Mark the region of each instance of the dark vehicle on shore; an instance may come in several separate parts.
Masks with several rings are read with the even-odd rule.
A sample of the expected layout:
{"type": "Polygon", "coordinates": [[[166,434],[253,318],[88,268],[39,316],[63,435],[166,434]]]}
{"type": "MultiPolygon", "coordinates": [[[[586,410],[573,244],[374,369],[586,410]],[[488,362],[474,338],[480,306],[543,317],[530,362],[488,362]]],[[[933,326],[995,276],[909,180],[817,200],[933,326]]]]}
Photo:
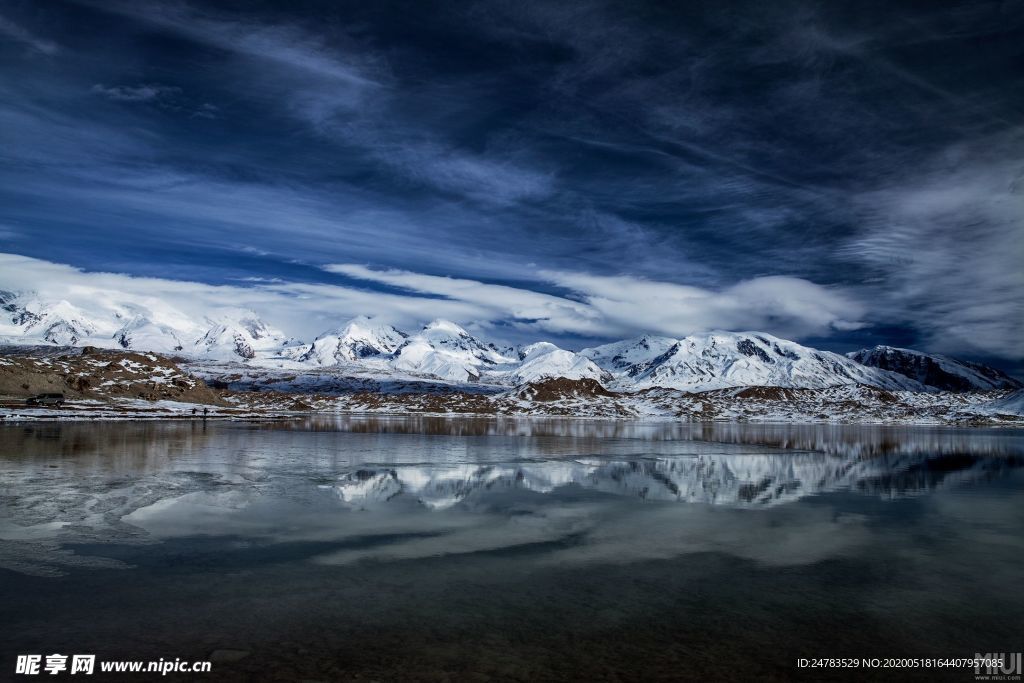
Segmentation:
{"type": "Polygon", "coordinates": [[[27,405],[32,406],[60,406],[64,403],[65,398],[63,393],[43,393],[29,398],[26,402],[27,405]]]}

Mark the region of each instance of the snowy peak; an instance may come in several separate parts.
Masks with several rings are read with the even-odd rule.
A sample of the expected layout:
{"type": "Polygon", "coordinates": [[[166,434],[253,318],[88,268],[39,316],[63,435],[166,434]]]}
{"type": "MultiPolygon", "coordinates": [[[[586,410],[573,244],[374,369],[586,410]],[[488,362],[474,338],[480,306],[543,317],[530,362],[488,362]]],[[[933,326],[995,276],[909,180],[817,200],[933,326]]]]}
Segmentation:
{"type": "Polygon", "coordinates": [[[210,327],[206,333],[194,343],[193,350],[203,355],[227,359],[233,358],[254,359],[259,351],[272,351],[280,348],[287,341],[282,333],[269,327],[253,311],[242,311],[222,314],[218,319],[206,318],[210,327]]]}
{"type": "Polygon", "coordinates": [[[607,381],[611,379],[611,375],[585,356],[562,349],[548,342],[539,342],[520,349],[521,364],[510,378],[513,384],[520,385],[530,383],[545,379],[564,378],[572,380],[589,379],[600,381],[607,381]]]}
{"type": "Polygon", "coordinates": [[[413,339],[426,343],[439,350],[445,350],[468,353],[483,361],[493,363],[505,360],[493,345],[486,345],[471,335],[463,328],[452,322],[438,319],[433,321],[424,327],[413,339]]]}
{"type": "Polygon", "coordinates": [[[102,323],[91,319],[86,313],[66,300],[43,302],[30,293],[18,293],[6,291],[0,293],[0,306],[6,315],[0,326],[0,334],[14,336],[22,336],[57,345],[74,345],[102,330],[102,323]]]}
{"type": "Polygon", "coordinates": [[[0,291],[0,336],[16,338],[32,344],[47,343],[62,346],[76,346],[91,345],[100,347],[163,352],[177,352],[188,348],[201,328],[171,306],[158,305],[159,312],[155,313],[139,305],[101,298],[91,306],[89,312],[65,300],[45,301],[32,292],[16,292],[0,291]]]}
{"type": "Polygon", "coordinates": [[[516,354],[520,361],[526,361],[554,351],[561,350],[557,346],[549,342],[542,341],[519,347],[516,354]]]}
{"type": "Polygon", "coordinates": [[[514,360],[503,355],[492,345],[485,345],[456,324],[445,320],[435,320],[426,326],[417,334],[407,339],[397,351],[393,364],[397,369],[430,375],[451,381],[479,381],[486,369],[499,364],[508,363],[514,360]]]}
{"type": "Polygon", "coordinates": [[[325,366],[345,361],[354,361],[367,358],[392,354],[405,342],[406,334],[389,325],[376,322],[364,315],[353,319],[337,330],[326,332],[317,337],[307,351],[298,358],[302,361],[306,361],[325,366]]]}
{"type": "Polygon", "coordinates": [[[579,353],[589,358],[602,368],[612,373],[624,373],[631,377],[641,373],[649,368],[652,361],[665,353],[677,343],[677,339],[649,335],[645,335],[640,337],[590,348],[584,349],[579,353]]]}
{"type": "Polygon", "coordinates": [[[124,349],[162,352],[166,353],[183,351],[184,345],[177,332],[168,326],[157,323],[143,315],[135,315],[112,336],[116,343],[124,349]]]}
{"type": "Polygon", "coordinates": [[[713,333],[690,336],[680,340],[644,366],[628,366],[624,372],[639,387],[657,386],[695,391],[748,386],[771,386],[801,388],[822,388],[834,386],[859,384],[886,389],[923,390],[922,386],[912,379],[882,370],[866,367],[841,355],[813,349],[762,333],[713,333]]]}
{"type": "Polygon", "coordinates": [[[422,331],[424,334],[433,335],[440,337],[446,336],[459,337],[471,337],[465,329],[453,322],[442,319],[436,319],[424,326],[422,331]]]}
{"type": "Polygon", "coordinates": [[[984,391],[1002,389],[1021,389],[1024,384],[996,369],[980,364],[962,361],[944,356],[888,346],[877,346],[850,353],[848,357],[860,364],[900,374],[927,386],[946,391],[964,392],[969,391],[984,391]]]}
{"type": "Polygon", "coordinates": [[[38,320],[38,315],[29,311],[25,306],[24,295],[9,291],[0,291],[0,309],[4,312],[2,321],[5,327],[10,327],[9,332],[22,331],[30,324],[38,320]]]}

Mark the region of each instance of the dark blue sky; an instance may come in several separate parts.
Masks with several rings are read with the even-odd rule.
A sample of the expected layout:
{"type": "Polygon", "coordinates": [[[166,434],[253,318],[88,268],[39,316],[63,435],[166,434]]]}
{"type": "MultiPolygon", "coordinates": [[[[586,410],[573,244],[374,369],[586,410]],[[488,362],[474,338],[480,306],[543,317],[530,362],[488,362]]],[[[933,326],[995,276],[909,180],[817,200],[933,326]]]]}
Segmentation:
{"type": "Polygon", "coordinates": [[[269,280],[292,286],[282,296],[351,291],[324,318],[375,312],[400,322],[431,317],[433,308],[511,337],[551,337],[575,343],[650,331],[678,336],[715,328],[758,328],[841,351],[876,343],[907,345],[1017,366],[1024,348],[1024,2],[815,3],[387,2],[6,2],[0,7],[0,251],[95,271],[261,289],[269,280]],[[372,300],[371,293],[386,294],[377,311],[346,310],[372,300]]]}

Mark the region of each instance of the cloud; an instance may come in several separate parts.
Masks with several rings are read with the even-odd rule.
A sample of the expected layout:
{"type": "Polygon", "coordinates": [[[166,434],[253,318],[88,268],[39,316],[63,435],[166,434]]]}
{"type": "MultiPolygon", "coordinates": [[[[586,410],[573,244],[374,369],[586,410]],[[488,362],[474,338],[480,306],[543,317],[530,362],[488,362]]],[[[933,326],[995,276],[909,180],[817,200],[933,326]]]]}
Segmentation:
{"type": "Polygon", "coordinates": [[[629,336],[651,332],[677,337],[717,330],[758,330],[791,337],[826,334],[863,327],[864,307],[850,295],[797,278],[776,276],[751,279],[717,290],[627,276],[603,276],[574,272],[540,271],[535,276],[538,280],[570,290],[570,297],[558,297],[529,290],[474,281],[393,270],[380,271],[353,264],[326,265],[327,270],[352,277],[408,289],[419,293],[462,301],[493,311],[491,321],[520,320],[519,326],[535,327],[556,334],[571,334],[595,337],[629,336]]]}
{"type": "MultiPolygon", "coordinates": [[[[247,62],[244,68],[248,85],[252,59],[278,68],[278,72],[263,70],[257,88],[274,91],[285,112],[317,134],[347,151],[355,149],[365,158],[412,183],[481,202],[504,205],[547,197],[552,193],[553,171],[535,167],[507,150],[467,150],[425,124],[436,123],[437,112],[421,123],[422,106],[439,107],[442,99],[451,99],[450,92],[419,105],[415,116],[406,113],[416,95],[399,89],[386,58],[336,30],[328,41],[323,34],[298,25],[215,15],[181,4],[148,4],[143,12],[136,4],[112,4],[96,8],[117,12],[191,40],[233,53],[247,62]]],[[[211,113],[200,107],[193,116],[207,117],[211,113]]]]}
{"type": "Polygon", "coordinates": [[[401,288],[429,296],[464,302],[488,313],[488,320],[460,322],[480,322],[523,321],[523,324],[534,325],[554,333],[593,331],[600,327],[600,320],[594,311],[585,304],[565,298],[520,288],[486,283],[473,280],[430,275],[398,270],[375,270],[357,264],[331,264],[324,267],[326,271],[401,288]]]}
{"type": "Polygon", "coordinates": [[[919,331],[924,346],[935,351],[1024,359],[1024,221],[1024,139],[1005,138],[971,149],[963,148],[885,188],[865,193],[857,199],[867,230],[845,243],[841,254],[864,265],[878,280],[873,293],[876,320],[908,321],[919,331]]]}
{"type": "Polygon", "coordinates": [[[214,16],[183,4],[148,3],[144,6],[135,3],[110,2],[95,5],[96,9],[122,14],[200,43],[226,51],[326,78],[356,87],[379,86],[371,71],[372,64],[345,56],[320,36],[291,25],[268,23],[214,16]]]}
{"type": "Polygon", "coordinates": [[[860,320],[866,309],[851,295],[836,288],[827,288],[799,278],[775,276],[748,279],[718,290],[624,276],[607,277],[576,273],[545,272],[541,274],[556,284],[570,289],[599,314],[607,328],[622,332],[650,331],[677,337],[717,330],[757,330],[792,338],[814,335],[826,335],[835,331],[856,329],[865,325],[860,320]]]}
{"type": "Polygon", "coordinates": [[[376,156],[390,167],[401,172],[405,177],[425,185],[431,185],[441,190],[466,195],[481,201],[507,204],[523,200],[538,199],[548,196],[552,192],[553,174],[531,169],[512,161],[469,153],[434,143],[410,143],[393,141],[377,148],[376,156]]]}
{"type": "MultiPolygon", "coordinates": [[[[87,249],[100,249],[104,239],[123,257],[126,249],[145,244],[157,248],[190,249],[194,255],[247,246],[288,259],[353,259],[377,261],[381,258],[381,234],[389,235],[386,262],[399,263],[427,260],[434,266],[508,277],[521,266],[502,257],[516,248],[518,230],[455,203],[430,201],[387,193],[378,188],[334,182],[323,187],[312,167],[310,175],[263,177],[268,163],[262,152],[229,157],[232,163],[224,170],[218,149],[205,144],[200,151],[188,141],[171,151],[179,158],[167,160],[154,127],[146,125],[144,107],[123,107],[112,117],[107,111],[100,120],[82,120],[72,115],[6,100],[0,107],[0,125],[8,158],[18,161],[0,168],[5,207],[0,218],[12,223],[65,236],[57,244],[71,255],[73,243],[87,249]],[[60,232],[69,217],[89,232],[60,232]],[[195,158],[198,153],[206,160],[202,166],[179,165],[180,158],[195,158]],[[237,160],[248,160],[245,177],[239,178],[233,167],[237,160]],[[127,246],[120,236],[129,230],[134,238],[127,246]],[[32,166],[33,173],[21,172],[23,163],[32,166]],[[443,244],[436,238],[445,233],[443,244]]],[[[274,152],[276,158],[296,151],[288,145],[274,152]]]]}
{"type": "Polygon", "coordinates": [[[177,87],[154,84],[147,84],[136,86],[128,86],[124,85],[107,87],[102,84],[96,84],[92,86],[91,91],[112,100],[128,102],[148,102],[171,96],[175,96],[181,93],[181,89],[177,87]]]}
{"type": "Polygon", "coordinates": [[[165,110],[176,112],[187,113],[190,118],[199,118],[211,120],[220,118],[220,108],[213,104],[208,102],[197,105],[184,96],[182,88],[155,83],[133,86],[125,85],[107,86],[95,83],[89,91],[112,101],[127,103],[152,103],[165,110]]]}
{"type": "Polygon", "coordinates": [[[215,119],[219,117],[220,108],[210,103],[203,103],[191,113],[191,117],[198,118],[215,119]]]}
{"type": "Polygon", "coordinates": [[[61,50],[55,42],[37,37],[25,28],[0,15],[0,33],[8,37],[24,44],[41,53],[51,56],[55,55],[61,50]]]}
{"type": "Polygon", "coordinates": [[[385,321],[412,329],[436,316],[465,321],[486,318],[491,310],[468,302],[437,299],[425,306],[422,298],[333,285],[272,281],[249,286],[213,285],[191,281],[141,277],[105,272],[89,272],[69,266],[12,254],[0,254],[0,289],[35,292],[45,301],[65,300],[89,314],[102,317],[148,311],[184,330],[189,330],[201,323],[205,315],[221,310],[251,309],[272,324],[285,329],[288,333],[308,339],[357,315],[371,314],[385,321]]]}
{"type": "Polygon", "coordinates": [[[572,297],[562,297],[522,288],[394,270],[375,270],[352,264],[328,265],[326,271],[407,291],[379,291],[344,285],[289,282],[277,278],[250,282],[249,286],[221,285],[93,272],[13,254],[0,254],[0,289],[36,291],[44,300],[66,300],[81,309],[103,315],[125,312],[125,304],[173,318],[184,330],[214,309],[249,308],[290,333],[308,338],[359,314],[371,314],[389,322],[412,329],[436,317],[447,318],[481,331],[493,332],[496,325],[509,326],[530,335],[578,335],[597,338],[653,332],[677,336],[717,329],[747,328],[751,320],[762,322],[764,331],[779,333],[800,329],[815,333],[850,322],[837,316],[852,306],[843,298],[807,282],[773,278],[744,282],[719,292],[661,282],[560,273],[540,274],[573,291],[572,297]]]}

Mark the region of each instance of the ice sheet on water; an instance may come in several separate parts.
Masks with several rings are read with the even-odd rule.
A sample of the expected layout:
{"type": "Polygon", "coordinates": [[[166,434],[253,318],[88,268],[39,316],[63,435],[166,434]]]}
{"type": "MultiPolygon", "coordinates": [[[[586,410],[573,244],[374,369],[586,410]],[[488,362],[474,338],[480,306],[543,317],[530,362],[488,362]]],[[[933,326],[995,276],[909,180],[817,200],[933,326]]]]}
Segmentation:
{"type": "Polygon", "coordinates": [[[9,492],[0,505],[0,567],[27,574],[42,576],[59,576],[68,568],[103,569],[128,567],[124,562],[70,550],[67,546],[86,544],[106,544],[133,545],[159,542],[134,520],[137,513],[191,496],[207,506],[237,508],[246,504],[245,491],[254,485],[249,479],[235,474],[186,472],[166,472],[137,479],[112,480],[104,476],[62,477],[57,480],[43,472],[34,472],[10,482],[9,492]]]}
{"type": "Polygon", "coordinates": [[[127,564],[115,559],[80,554],[75,551],[63,548],[57,543],[53,541],[38,542],[8,541],[0,539],[0,568],[32,576],[49,577],[57,577],[65,575],[70,568],[94,569],[120,569],[131,568],[127,564]]]}

